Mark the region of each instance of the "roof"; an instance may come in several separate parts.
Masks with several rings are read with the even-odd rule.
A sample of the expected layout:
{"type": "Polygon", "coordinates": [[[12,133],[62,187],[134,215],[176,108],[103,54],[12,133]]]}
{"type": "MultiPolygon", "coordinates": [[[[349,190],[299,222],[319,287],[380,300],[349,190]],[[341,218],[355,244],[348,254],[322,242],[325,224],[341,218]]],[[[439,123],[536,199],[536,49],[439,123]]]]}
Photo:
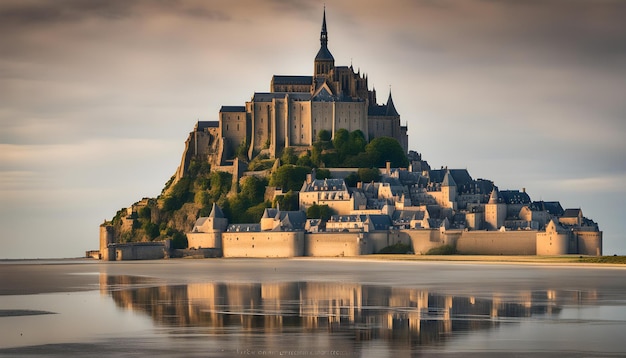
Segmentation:
{"type": "Polygon", "coordinates": [[[334,61],[334,58],[328,49],[327,46],[323,45],[322,45],[315,58],[315,60],[334,61]]]}
{"type": "Polygon", "coordinates": [[[552,215],[557,216],[561,216],[563,215],[564,211],[559,201],[554,201],[547,202],[543,201],[536,201],[531,203],[531,205],[539,210],[546,211],[552,215]]]}
{"type": "Polygon", "coordinates": [[[301,101],[306,101],[311,99],[311,93],[292,92],[286,93],[288,92],[256,92],[253,96],[252,101],[257,102],[272,102],[273,99],[284,99],[287,95],[291,99],[301,101]]]}
{"type": "Polygon", "coordinates": [[[469,173],[466,169],[438,169],[436,170],[430,170],[429,173],[430,181],[434,183],[442,183],[444,179],[446,173],[449,172],[458,187],[463,186],[472,182],[473,180],[469,173]]]}
{"type": "Polygon", "coordinates": [[[442,182],[442,186],[456,186],[456,183],[450,173],[450,171],[446,171],[444,178],[442,182]]]}
{"type": "Polygon", "coordinates": [[[300,230],[304,230],[307,218],[305,212],[301,211],[280,211],[276,218],[280,220],[281,222],[280,228],[276,228],[279,230],[285,231],[300,230]]]}
{"type": "Polygon", "coordinates": [[[573,209],[569,208],[571,209],[566,209],[563,214],[562,217],[570,218],[574,218],[580,216],[582,216],[582,212],[581,209],[573,209]]]}
{"type": "Polygon", "coordinates": [[[526,192],[521,192],[518,190],[504,190],[500,192],[500,196],[505,203],[510,204],[528,204],[532,202],[529,196],[526,192]]]}
{"type": "Polygon", "coordinates": [[[344,179],[335,179],[330,178],[326,179],[316,179],[306,186],[303,191],[309,192],[316,191],[342,191],[347,190],[344,179]]]}
{"type": "Polygon", "coordinates": [[[374,103],[369,106],[368,111],[368,115],[371,116],[386,116],[387,110],[387,106],[385,105],[379,105],[374,103]]]}
{"type": "Polygon", "coordinates": [[[375,230],[387,230],[392,224],[390,217],[388,215],[376,214],[369,214],[367,216],[374,227],[375,230]]]}
{"type": "Polygon", "coordinates": [[[497,204],[500,200],[498,193],[498,188],[494,186],[489,199],[488,203],[491,204],[497,204]]]}
{"type": "Polygon", "coordinates": [[[253,223],[251,224],[233,224],[229,225],[226,231],[229,232],[259,232],[261,231],[261,227],[259,223],[253,223]]]}
{"type": "Polygon", "coordinates": [[[219,126],[219,121],[198,121],[196,125],[196,130],[198,131],[202,131],[207,128],[218,128],[219,126]]]}
{"type": "Polygon", "coordinates": [[[220,207],[215,203],[213,203],[211,212],[209,216],[209,217],[214,218],[224,218],[224,215],[220,207]]]}
{"type": "Polygon", "coordinates": [[[399,116],[399,114],[396,109],[393,102],[391,92],[390,90],[386,108],[386,115],[389,116],[399,116]]]}
{"type": "Polygon", "coordinates": [[[272,83],[276,85],[276,84],[285,85],[291,84],[296,85],[311,85],[313,82],[313,76],[285,75],[274,75],[272,79],[272,83]]]}
{"type": "Polygon", "coordinates": [[[220,110],[220,112],[245,112],[246,110],[245,106],[222,106],[220,110]]]}

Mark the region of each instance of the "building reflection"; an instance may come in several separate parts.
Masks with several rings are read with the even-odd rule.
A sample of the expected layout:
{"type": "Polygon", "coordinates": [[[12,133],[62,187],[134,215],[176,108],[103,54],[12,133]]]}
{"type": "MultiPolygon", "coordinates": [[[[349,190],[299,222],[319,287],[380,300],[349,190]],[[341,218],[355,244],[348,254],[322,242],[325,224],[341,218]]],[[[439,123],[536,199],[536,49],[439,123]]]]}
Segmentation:
{"type": "Polygon", "coordinates": [[[146,313],[160,326],[175,327],[192,327],[199,332],[228,336],[236,332],[240,336],[263,336],[265,340],[288,333],[329,333],[343,337],[349,350],[359,341],[382,340],[399,347],[439,344],[453,334],[488,329],[504,324],[514,323],[535,315],[557,315],[563,305],[576,304],[597,299],[596,292],[566,291],[524,291],[513,294],[491,294],[487,296],[454,296],[418,289],[330,282],[214,283],[200,283],[170,286],[148,282],[141,278],[126,276],[109,276],[102,274],[100,281],[101,292],[112,297],[118,307],[146,313]]]}

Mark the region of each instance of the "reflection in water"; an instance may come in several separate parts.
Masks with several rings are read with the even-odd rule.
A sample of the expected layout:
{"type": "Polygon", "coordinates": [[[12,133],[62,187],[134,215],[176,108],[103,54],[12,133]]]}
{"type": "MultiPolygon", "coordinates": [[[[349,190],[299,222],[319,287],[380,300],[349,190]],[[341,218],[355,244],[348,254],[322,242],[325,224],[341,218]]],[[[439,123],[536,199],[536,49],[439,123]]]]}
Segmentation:
{"type": "Polygon", "coordinates": [[[534,315],[557,315],[562,305],[575,304],[594,299],[595,292],[577,292],[536,291],[519,293],[513,296],[495,294],[489,297],[454,296],[414,289],[342,283],[306,282],[263,283],[209,283],[169,286],[153,286],[157,283],[138,277],[101,275],[101,291],[111,296],[119,307],[147,313],[158,325],[169,329],[168,334],[183,337],[197,336],[218,338],[218,342],[237,349],[284,349],[285,339],[278,338],[288,335],[299,340],[301,349],[337,349],[341,347],[343,353],[360,351],[368,341],[381,341],[398,349],[422,346],[436,347],[453,335],[494,328],[507,323],[519,322],[534,315]]]}

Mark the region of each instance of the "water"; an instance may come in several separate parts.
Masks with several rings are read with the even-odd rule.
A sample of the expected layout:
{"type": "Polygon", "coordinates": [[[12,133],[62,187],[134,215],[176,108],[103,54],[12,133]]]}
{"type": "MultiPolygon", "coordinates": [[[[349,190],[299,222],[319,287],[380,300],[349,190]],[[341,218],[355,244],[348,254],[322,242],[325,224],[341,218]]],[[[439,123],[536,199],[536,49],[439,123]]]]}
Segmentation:
{"type": "Polygon", "coordinates": [[[65,262],[19,265],[0,264],[0,281],[4,288],[0,301],[0,356],[28,355],[33,356],[90,356],[94,354],[219,357],[240,356],[344,356],[352,357],[469,356],[561,356],[600,357],[623,356],[626,350],[623,334],[626,330],[626,272],[623,268],[505,264],[348,261],[304,259],[282,260],[179,260],[123,263],[65,262]],[[21,294],[37,287],[41,288],[37,294],[21,294]],[[10,276],[13,289],[5,286],[10,276]]]}

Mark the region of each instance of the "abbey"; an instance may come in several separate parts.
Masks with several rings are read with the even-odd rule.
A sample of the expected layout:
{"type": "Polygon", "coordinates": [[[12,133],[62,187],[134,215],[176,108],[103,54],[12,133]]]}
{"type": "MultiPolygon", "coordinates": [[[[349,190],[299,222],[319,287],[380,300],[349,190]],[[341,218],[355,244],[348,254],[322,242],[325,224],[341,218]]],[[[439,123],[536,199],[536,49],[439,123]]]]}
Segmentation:
{"type": "Polygon", "coordinates": [[[407,153],[408,149],[407,127],[400,124],[400,116],[395,107],[390,93],[386,104],[382,105],[377,104],[376,91],[368,89],[368,80],[366,75],[354,71],[353,66],[335,66],[335,60],[328,47],[328,36],[325,11],[324,10],[320,39],[320,48],[314,60],[312,76],[273,75],[270,86],[270,92],[256,92],[245,106],[223,106],[219,112],[218,135],[223,142],[222,158],[227,159],[232,157],[236,149],[243,145],[247,147],[248,159],[263,152],[271,158],[276,157],[284,147],[307,148],[315,142],[319,133],[324,130],[332,134],[342,128],[350,131],[361,130],[368,141],[376,137],[385,136],[395,138],[407,153]]]}

